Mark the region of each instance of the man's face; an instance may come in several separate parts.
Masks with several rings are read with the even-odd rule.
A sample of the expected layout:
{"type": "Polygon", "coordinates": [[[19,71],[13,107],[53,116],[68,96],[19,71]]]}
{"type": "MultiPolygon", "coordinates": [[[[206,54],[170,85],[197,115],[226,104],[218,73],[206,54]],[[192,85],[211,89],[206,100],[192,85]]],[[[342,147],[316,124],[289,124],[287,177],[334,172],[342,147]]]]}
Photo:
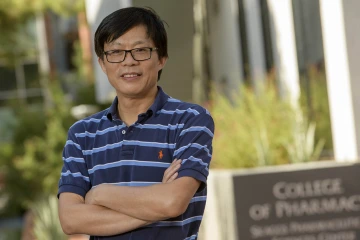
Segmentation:
{"type": "MultiPolygon", "coordinates": [[[[114,87],[119,97],[142,98],[148,96],[156,91],[158,74],[158,71],[164,67],[167,59],[163,58],[159,59],[158,53],[155,49],[151,54],[151,58],[144,61],[138,61],[134,60],[130,53],[127,53],[124,61],[119,63],[109,63],[104,55],[103,60],[99,58],[98,60],[102,69],[107,76],[111,85],[114,87]]],[[[104,52],[115,50],[130,50],[136,48],[149,47],[154,49],[155,46],[152,40],[147,35],[146,26],[140,25],[131,29],[117,39],[110,43],[104,43],[104,52]]]]}

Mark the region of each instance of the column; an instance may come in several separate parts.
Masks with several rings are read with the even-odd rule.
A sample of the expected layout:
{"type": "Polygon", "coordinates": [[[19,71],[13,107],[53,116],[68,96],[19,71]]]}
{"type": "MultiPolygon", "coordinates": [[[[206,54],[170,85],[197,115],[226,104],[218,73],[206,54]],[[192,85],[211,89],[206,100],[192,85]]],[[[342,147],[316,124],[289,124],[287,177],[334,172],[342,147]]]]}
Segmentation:
{"type": "Polygon", "coordinates": [[[237,0],[209,0],[207,3],[208,8],[209,24],[210,31],[209,36],[210,46],[210,64],[212,79],[214,82],[221,85],[225,93],[229,94],[233,91],[238,89],[243,79],[243,62],[241,56],[241,43],[239,27],[239,9],[237,0]]]}
{"type": "MultiPolygon", "coordinates": [[[[118,9],[131,6],[133,1],[129,0],[86,0],[86,13],[88,22],[91,29],[91,39],[93,39],[96,30],[99,25],[104,18],[111,13],[118,9]]],[[[116,94],[113,89],[113,88],[109,83],[107,77],[103,72],[98,62],[97,56],[94,50],[94,44],[92,41],[93,60],[93,64],[94,68],[96,96],[97,102],[102,103],[106,103],[112,101],[116,94]]]]}
{"type": "Polygon", "coordinates": [[[298,65],[296,51],[295,33],[293,20],[292,1],[290,0],[268,0],[268,4],[270,15],[270,20],[271,32],[274,56],[274,60],[279,81],[279,87],[281,95],[285,97],[289,97],[292,102],[296,107],[300,94],[299,78],[298,65]]]}
{"type": "Polygon", "coordinates": [[[244,0],[244,5],[246,21],[247,37],[247,41],[249,46],[248,48],[250,67],[251,77],[253,85],[256,90],[259,86],[258,85],[264,82],[266,75],[265,57],[264,50],[264,44],[263,39],[264,39],[262,31],[262,25],[259,0],[244,0]]]}
{"type": "Polygon", "coordinates": [[[327,83],[334,149],[335,160],[342,162],[358,160],[359,148],[358,137],[360,137],[359,127],[355,123],[360,121],[360,99],[359,94],[356,94],[360,85],[357,79],[360,73],[358,65],[359,60],[360,48],[358,45],[360,38],[360,31],[358,27],[359,19],[357,11],[360,6],[359,1],[348,0],[344,1],[340,0],[320,0],[320,8],[322,24],[322,29],[324,45],[324,52],[326,67],[327,83]]]}

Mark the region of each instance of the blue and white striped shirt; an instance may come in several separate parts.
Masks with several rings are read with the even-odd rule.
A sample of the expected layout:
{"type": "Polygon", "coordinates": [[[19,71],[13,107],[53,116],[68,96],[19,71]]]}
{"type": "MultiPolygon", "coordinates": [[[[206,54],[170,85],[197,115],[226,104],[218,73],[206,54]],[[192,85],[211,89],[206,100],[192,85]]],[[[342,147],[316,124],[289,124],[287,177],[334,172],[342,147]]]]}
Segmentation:
{"type": "Polygon", "coordinates": [[[84,197],[91,188],[103,183],[114,184],[120,186],[146,186],[162,182],[164,172],[175,158],[182,159],[182,164],[178,172],[178,177],[189,176],[202,182],[200,188],[192,199],[185,213],[175,218],[157,222],[145,227],[120,235],[109,237],[93,237],[93,239],[160,239],[187,240],[196,239],[204,211],[206,199],[206,180],[209,173],[209,166],[212,154],[212,142],[214,131],[214,123],[208,111],[200,106],[180,101],[168,96],[158,86],[158,93],[154,102],[147,112],[139,115],[137,120],[132,126],[126,126],[119,118],[117,112],[117,97],[109,108],[92,116],[76,122],[69,130],[63,153],[63,167],[59,184],[59,194],[63,192],[70,192],[78,194],[84,197]]]}

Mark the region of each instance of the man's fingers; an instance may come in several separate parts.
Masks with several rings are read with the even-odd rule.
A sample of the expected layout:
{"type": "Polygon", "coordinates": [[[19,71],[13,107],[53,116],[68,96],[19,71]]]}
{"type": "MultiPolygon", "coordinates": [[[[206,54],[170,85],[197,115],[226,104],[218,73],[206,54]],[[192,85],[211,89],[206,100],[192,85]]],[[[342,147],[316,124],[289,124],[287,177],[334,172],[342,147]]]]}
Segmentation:
{"type": "Polygon", "coordinates": [[[179,169],[181,165],[181,160],[177,159],[176,158],[166,170],[164,173],[163,180],[162,182],[165,183],[169,181],[173,181],[176,177],[178,175],[174,176],[174,175],[179,169]]]}
{"type": "Polygon", "coordinates": [[[173,173],[175,168],[176,170],[181,164],[181,160],[175,159],[168,168],[165,172],[165,174],[166,174],[171,176],[173,173]]]}
{"type": "Polygon", "coordinates": [[[178,172],[175,172],[170,178],[169,180],[170,182],[174,180],[175,180],[178,175],[178,172]]]}
{"type": "Polygon", "coordinates": [[[181,165],[180,164],[180,163],[177,164],[172,166],[168,168],[164,175],[164,178],[163,178],[165,181],[166,182],[178,171],[181,165]]]}
{"type": "Polygon", "coordinates": [[[177,162],[178,164],[178,159],[174,159],[172,163],[170,165],[166,170],[165,172],[169,172],[167,171],[171,170],[172,167],[176,166],[177,162]]]}
{"type": "Polygon", "coordinates": [[[169,175],[169,173],[173,168],[175,165],[176,167],[177,159],[175,159],[165,171],[164,173],[164,177],[169,175]]]}

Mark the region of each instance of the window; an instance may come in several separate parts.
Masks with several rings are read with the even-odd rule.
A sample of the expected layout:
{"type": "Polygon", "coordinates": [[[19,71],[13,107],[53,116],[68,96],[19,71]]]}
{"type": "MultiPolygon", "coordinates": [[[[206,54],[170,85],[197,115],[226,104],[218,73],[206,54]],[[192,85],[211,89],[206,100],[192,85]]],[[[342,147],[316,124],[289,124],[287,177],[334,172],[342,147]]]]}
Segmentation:
{"type": "Polygon", "coordinates": [[[25,104],[38,104],[43,102],[43,92],[41,88],[40,80],[40,76],[37,62],[33,60],[25,60],[11,68],[0,64],[0,107],[4,107],[8,105],[10,101],[14,102],[14,101],[25,104]]]}

